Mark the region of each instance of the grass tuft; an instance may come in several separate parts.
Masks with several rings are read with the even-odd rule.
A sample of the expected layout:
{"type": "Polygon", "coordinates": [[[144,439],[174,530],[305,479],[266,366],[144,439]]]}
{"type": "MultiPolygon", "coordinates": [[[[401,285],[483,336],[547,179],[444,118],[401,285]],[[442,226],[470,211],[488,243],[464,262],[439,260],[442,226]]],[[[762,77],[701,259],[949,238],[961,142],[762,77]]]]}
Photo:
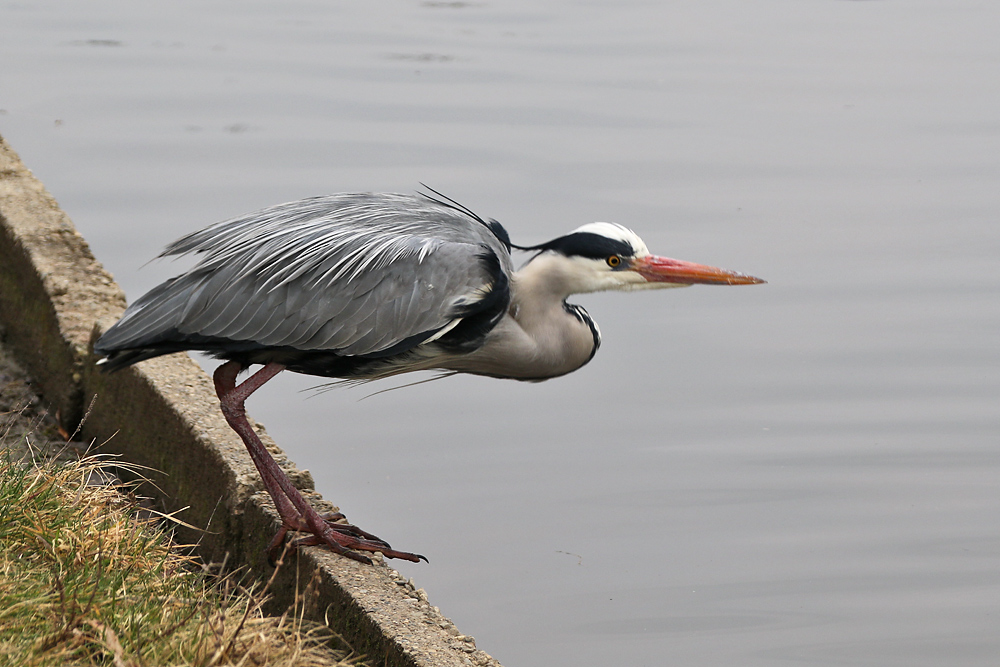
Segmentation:
{"type": "Polygon", "coordinates": [[[327,628],[298,619],[293,611],[281,617],[267,617],[260,611],[267,591],[244,587],[233,575],[219,576],[206,573],[196,560],[175,548],[157,522],[136,519],[136,502],[110,484],[91,484],[92,479],[104,480],[101,458],[91,457],[70,463],[44,462],[30,468],[0,453],[0,664],[33,666],[54,665],[105,665],[131,667],[170,665],[216,666],[359,665],[355,660],[344,661],[326,646],[332,635],[327,628]]]}

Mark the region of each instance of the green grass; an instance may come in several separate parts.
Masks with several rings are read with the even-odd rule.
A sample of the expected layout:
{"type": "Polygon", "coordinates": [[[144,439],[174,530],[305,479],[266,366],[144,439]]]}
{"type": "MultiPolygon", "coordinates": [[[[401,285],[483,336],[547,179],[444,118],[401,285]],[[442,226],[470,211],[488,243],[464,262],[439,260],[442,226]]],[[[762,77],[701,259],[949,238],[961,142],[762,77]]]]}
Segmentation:
{"type": "Polygon", "coordinates": [[[267,590],[248,590],[233,576],[208,575],[194,559],[172,545],[157,522],[137,520],[135,501],[111,486],[87,484],[102,462],[94,458],[68,464],[51,462],[31,468],[10,460],[0,449],[0,665],[110,665],[117,667],[173,665],[215,666],[220,665],[358,665],[355,661],[342,662],[326,646],[331,634],[326,628],[300,620],[293,611],[279,618],[264,616],[260,610],[267,590]]]}

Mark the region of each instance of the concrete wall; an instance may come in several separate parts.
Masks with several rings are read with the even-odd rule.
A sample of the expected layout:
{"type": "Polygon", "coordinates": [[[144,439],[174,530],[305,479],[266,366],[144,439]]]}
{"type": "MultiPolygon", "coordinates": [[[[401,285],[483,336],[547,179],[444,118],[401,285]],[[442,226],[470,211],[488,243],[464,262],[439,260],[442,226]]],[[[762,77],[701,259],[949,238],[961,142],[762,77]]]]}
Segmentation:
{"type": "MultiPolygon", "coordinates": [[[[150,360],[108,376],[95,369],[91,343],[119,317],[125,306],[124,294],[95,258],[58,204],[0,136],[0,319],[6,332],[6,344],[35,379],[40,392],[70,432],[83,420],[82,433],[105,451],[121,454],[124,461],[150,468],[148,491],[168,513],[189,507],[179,518],[208,532],[182,530],[181,539],[196,544],[205,561],[220,561],[228,555],[229,565],[244,566],[263,581],[273,575],[262,550],[281,524],[243,445],[221,416],[210,378],[185,354],[150,360]]],[[[318,594],[308,601],[308,615],[328,619],[332,627],[374,664],[392,666],[500,666],[467,637],[383,562],[367,566],[314,547],[302,549],[280,573],[273,586],[277,606],[289,604],[298,582],[319,573],[318,594]]],[[[262,440],[300,489],[312,491],[312,478],[294,466],[261,428],[262,440]]],[[[331,507],[314,492],[306,494],[322,506],[331,507]]]]}

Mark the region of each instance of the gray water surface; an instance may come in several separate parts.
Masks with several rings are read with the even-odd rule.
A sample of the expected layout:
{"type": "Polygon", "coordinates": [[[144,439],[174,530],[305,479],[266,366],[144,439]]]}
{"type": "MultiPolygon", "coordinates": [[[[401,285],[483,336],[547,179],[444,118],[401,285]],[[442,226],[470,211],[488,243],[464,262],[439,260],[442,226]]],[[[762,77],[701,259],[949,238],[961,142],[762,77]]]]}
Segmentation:
{"type": "Polygon", "coordinates": [[[760,275],[767,286],[576,296],[601,325],[605,342],[593,363],[571,376],[536,385],[461,376],[364,398],[388,385],[301,393],[319,381],[284,373],[250,400],[249,409],[352,520],[402,548],[427,554],[430,564],[400,565],[461,628],[506,665],[988,665],[1000,661],[1000,7],[986,2],[713,1],[700,3],[268,2],[135,3],[42,1],[0,3],[0,130],[56,197],[133,300],[180,266],[146,262],[182,233],[269,204],[342,190],[413,191],[422,181],[505,225],[519,244],[539,243],[592,220],[614,220],[636,229],[653,252],[760,275]]]}

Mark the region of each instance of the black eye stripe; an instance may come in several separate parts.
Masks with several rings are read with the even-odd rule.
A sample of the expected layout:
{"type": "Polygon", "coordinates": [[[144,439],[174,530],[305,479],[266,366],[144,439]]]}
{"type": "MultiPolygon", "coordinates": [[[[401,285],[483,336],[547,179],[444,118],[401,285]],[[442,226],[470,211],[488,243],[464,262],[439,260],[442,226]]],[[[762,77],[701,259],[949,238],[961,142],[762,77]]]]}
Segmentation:
{"type": "Polygon", "coordinates": [[[555,239],[536,248],[540,250],[550,250],[559,252],[567,256],[577,256],[603,260],[612,255],[618,255],[624,257],[630,257],[636,252],[628,242],[609,238],[603,235],[586,232],[577,232],[555,239]]]}

